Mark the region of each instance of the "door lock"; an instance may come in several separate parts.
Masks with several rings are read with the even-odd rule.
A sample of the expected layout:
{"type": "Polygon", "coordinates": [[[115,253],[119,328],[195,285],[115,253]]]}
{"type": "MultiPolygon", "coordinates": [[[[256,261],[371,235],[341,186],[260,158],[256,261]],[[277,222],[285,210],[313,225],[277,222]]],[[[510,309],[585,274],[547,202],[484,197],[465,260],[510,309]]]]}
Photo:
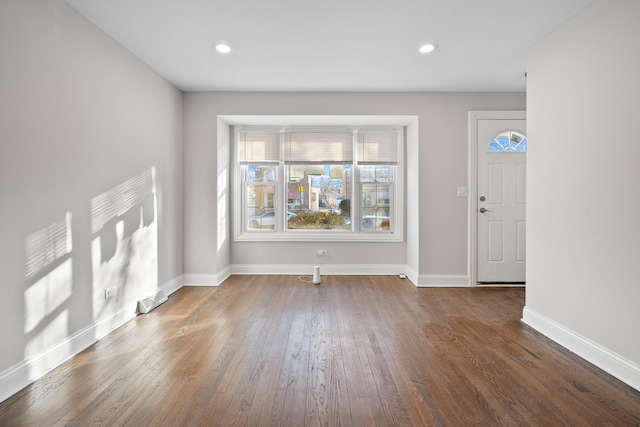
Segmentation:
{"type": "Polygon", "coordinates": [[[490,212],[494,212],[491,210],[486,209],[483,207],[479,209],[479,212],[481,213],[490,212]]]}

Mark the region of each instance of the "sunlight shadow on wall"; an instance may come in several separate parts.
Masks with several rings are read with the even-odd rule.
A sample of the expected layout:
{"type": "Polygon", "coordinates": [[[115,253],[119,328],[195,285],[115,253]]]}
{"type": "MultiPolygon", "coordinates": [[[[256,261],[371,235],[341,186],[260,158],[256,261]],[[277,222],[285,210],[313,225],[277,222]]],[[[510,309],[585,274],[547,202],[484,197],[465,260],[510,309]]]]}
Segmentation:
{"type": "MultiPolygon", "coordinates": [[[[28,236],[25,240],[25,277],[26,289],[24,293],[25,308],[24,331],[27,338],[25,349],[25,359],[34,358],[54,346],[64,341],[68,336],[68,308],[64,306],[69,300],[72,294],[73,277],[72,258],[71,211],[53,221],[53,222],[28,236]]],[[[47,364],[44,359],[38,363],[47,364]]]]}
{"type": "MultiPolygon", "coordinates": [[[[144,297],[157,288],[157,213],[155,167],[149,169],[91,200],[91,226],[93,237],[91,248],[92,254],[93,286],[93,320],[100,320],[144,297]],[[115,295],[105,298],[105,290],[115,288],[115,295]]],[[[113,325],[103,325],[104,330],[108,330],[113,325]]]]}
{"type": "Polygon", "coordinates": [[[226,205],[227,179],[227,170],[225,169],[218,177],[218,196],[217,209],[218,226],[217,235],[217,250],[220,250],[226,239],[227,230],[226,205]]]}
{"type": "Polygon", "coordinates": [[[45,268],[72,251],[71,224],[71,211],[67,213],[54,221],[50,224],[26,237],[25,242],[25,274],[27,279],[34,277],[45,268]]]}

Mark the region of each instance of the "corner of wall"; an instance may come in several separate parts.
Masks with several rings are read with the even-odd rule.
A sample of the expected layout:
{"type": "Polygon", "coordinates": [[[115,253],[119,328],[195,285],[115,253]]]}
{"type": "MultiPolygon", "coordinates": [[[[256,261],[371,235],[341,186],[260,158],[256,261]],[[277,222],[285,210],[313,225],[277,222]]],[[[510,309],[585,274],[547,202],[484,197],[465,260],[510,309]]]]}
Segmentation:
{"type": "Polygon", "coordinates": [[[626,383],[640,392],[640,366],[618,355],[606,348],[588,339],[530,308],[525,306],[522,321],[527,325],[574,353],[608,373],[626,383]]]}

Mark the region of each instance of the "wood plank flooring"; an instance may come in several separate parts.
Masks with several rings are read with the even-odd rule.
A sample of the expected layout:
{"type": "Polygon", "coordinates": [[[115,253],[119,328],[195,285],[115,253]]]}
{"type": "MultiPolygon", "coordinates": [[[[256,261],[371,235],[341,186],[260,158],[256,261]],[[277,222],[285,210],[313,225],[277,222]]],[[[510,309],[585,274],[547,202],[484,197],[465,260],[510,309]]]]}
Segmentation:
{"type": "Polygon", "coordinates": [[[640,426],[640,393],[627,386],[520,323],[525,289],[416,289],[409,281],[389,276],[328,276],[317,286],[292,276],[233,276],[218,288],[183,288],[153,312],[136,318],[0,405],[0,426],[83,426],[87,425],[140,426],[461,426],[640,426]]]}

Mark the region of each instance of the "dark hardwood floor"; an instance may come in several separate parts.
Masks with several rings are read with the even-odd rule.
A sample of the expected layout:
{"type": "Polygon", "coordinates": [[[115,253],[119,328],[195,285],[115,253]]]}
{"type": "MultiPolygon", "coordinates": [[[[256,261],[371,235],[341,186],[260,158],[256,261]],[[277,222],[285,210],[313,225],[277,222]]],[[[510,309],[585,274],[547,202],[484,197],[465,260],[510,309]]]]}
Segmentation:
{"type": "Polygon", "coordinates": [[[0,405],[0,426],[92,425],[171,426],[195,425],[302,426],[306,425],[447,426],[613,426],[640,425],[640,393],[553,343],[520,322],[525,289],[416,289],[409,281],[389,276],[329,276],[318,287],[292,276],[233,276],[218,288],[184,288],[170,297],[169,301],[147,315],[139,316],[0,405]]]}

